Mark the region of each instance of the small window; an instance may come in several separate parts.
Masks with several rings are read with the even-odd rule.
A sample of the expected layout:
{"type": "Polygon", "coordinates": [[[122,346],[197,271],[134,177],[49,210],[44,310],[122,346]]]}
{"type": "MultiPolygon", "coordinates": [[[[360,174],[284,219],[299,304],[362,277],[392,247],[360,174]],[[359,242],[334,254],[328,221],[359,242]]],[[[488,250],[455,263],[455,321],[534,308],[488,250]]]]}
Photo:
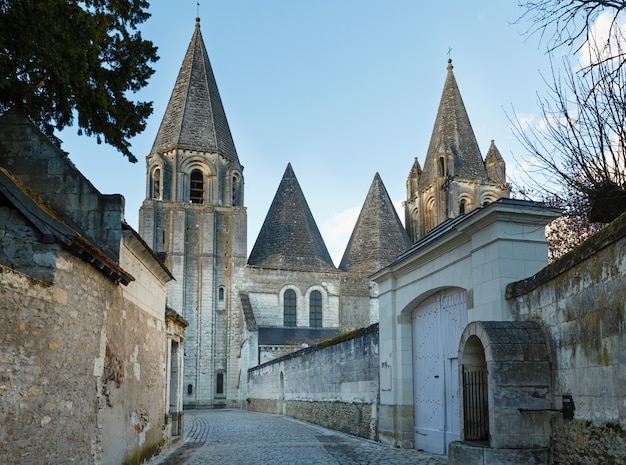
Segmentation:
{"type": "Polygon", "coordinates": [[[220,373],[217,373],[216,382],[216,394],[224,394],[224,375],[222,372],[218,372],[220,373]]]}
{"type": "Polygon", "coordinates": [[[223,302],[224,300],[224,288],[222,287],[220,287],[218,291],[218,298],[219,302],[223,302]]]}
{"type": "Polygon", "coordinates": [[[444,157],[439,157],[438,162],[438,176],[441,177],[445,176],[445,162],[444,157]]]}
{"type": "Polygon", "coordinates": [[[459,213],[461,214],[465,214],[466,212],[466,200],[464,199],[463,198],[460,202],[459,209],[459,213]]]}
{"type": "Polygon", "coordinates": [[[322,297],[319,291],[316,290],[311,292],[310,297],[310,327],[315,328],[322,328],[322,297]]]}
{"type": "Polygon", "coordinates": [[[204,191],[204,181],[203,174],[198,170],[194,170],[191,174],[190,199],[191,203],[203,203],[204,191]]]}
{"type": "Polygon", "coordinates": [[[161,170],[157,167],[153,172],[153,187],[152,198],[155,199],[160,199],[161,197],[161,170]]]}
{"type": "Polygon", "coordinates": [[[233,175],[232,180],[232,205],[235,206],[240,206],[241,202],[240,197],[240,181],[238,176],[237,175],[233,175]]]}
{"type": "Polygon", "coordinates": [[[296,294],[294,290],[289,289],[284,292],[284,327],[297,327],[296,314],[296,294]]]}
{"type": "Polygon", "coordinates": [[[193,386],[192,384],[188,384],[187,389],[187,393],[188,395],[192,395],[193,393],[193,386]]]}

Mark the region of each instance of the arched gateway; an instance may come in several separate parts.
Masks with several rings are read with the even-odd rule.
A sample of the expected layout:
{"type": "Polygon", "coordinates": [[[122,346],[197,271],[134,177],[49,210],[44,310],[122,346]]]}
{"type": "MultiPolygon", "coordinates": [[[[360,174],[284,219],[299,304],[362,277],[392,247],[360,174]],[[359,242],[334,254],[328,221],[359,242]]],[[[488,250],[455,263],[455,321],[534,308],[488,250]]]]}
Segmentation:
{"type": "Polygon", "coordinates": [[[468,320],[467,313],[466,290],[457,288],[441,290],[420,303],[412,313],[414,419],[414,434],[415,448],[437,453],[446,453],[450,442],[460,439],[460,396],[458,366],[458,342],[468,320]]]}

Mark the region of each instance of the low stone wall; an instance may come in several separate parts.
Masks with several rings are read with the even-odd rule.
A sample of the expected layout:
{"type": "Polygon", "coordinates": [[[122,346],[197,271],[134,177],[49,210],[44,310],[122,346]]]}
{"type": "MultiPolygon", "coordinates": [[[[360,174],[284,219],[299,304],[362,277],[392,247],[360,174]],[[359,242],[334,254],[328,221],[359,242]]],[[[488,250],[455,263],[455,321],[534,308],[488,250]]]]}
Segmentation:
{"type": "Polygon", "coordinates": [[[558,465],[581,465],[596,464],[603,465],[608,464],[613,465],[626,463],[626,429],[618,423],[604,423],[598,426],[589,421],[581,420],[576,420],[565,422],[556,417],[552,427],[555,440],[551,452],[551,464],[558,465]]]}
{"type": "Polygon", "coordinates": [[[553,408],[562,408],[561,396],[571,395],[575,407],[574,420],[568,420],[557,412],[552,419],[551,464],[609,464],[626,463],[626,384],[624,380],[626,376],[626,309],[626,215],[623,215],[584,243],[531,278],[509,285],[507,290],[516,318],[540,321],[547,331],[552,356],[553,408]]]}
{"type": "Polygon", "coordinates": [[[378,427],[377,405],[379,384],[378,324],[351,332],[253,368],[248,371],[248,390],[247,409],[256,411],[282,414],[349,434],[376,440],[378,427]]]}

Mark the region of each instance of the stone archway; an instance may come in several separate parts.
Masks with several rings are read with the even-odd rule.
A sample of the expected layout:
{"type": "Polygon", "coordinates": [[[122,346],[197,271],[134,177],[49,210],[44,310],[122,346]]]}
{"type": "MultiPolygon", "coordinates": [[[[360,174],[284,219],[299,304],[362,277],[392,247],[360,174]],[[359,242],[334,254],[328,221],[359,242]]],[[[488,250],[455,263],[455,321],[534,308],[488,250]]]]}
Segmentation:
{"type": "Polygon", "coordinates": [[[463,392],[462,420],[463,428],[461,440],[450,444],[449,465],[476,465],[486,463],[524,463],[530,465],[547,464],[551,430],[550,423],[552,415],[551,372],[548,345],[540,324],[533,321],[516,322],[506,321],[476,321],[468,324],[460,338],[459,351],[459,366],[461,375],[486,366],[486,382],[462,384],[463,392]],[[486,418],[476,417],[482,422],[477,429],[473,418],[465,418],[482,408],[486,409],[486,418]],[[481,435],[481,428],[487,428],[485,442],[476,443],[473,438],[476,434],[481,435]],[[476,393],[485,397],[481,400],[470,400],[474,405],[466,405],[467,399],[476,393]]]}

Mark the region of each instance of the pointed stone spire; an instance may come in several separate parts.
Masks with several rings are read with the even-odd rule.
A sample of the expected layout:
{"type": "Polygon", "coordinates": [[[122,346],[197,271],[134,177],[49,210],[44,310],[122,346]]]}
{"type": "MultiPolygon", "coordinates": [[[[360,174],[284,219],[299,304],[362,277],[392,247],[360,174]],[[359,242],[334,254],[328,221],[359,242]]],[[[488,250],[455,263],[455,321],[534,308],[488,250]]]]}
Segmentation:
{"type": "Polygon", "coordinates": [[[399,255],[408,249],[410,242],[409,238],[398,216],[391,200],[379,174],[376,173],[369,190],[339,267],[343,271],[349,271],[371,273],[389,264],[399,255]]]}
{"type": "Polygon", "coordinates": [[[414,163],[410,171],[407,181],[406,185],[407,189],[407,198],[410,199],[418,193],[419,182],[422,172],[422,170],[417,157],[415,157],[414,163]]]}
{"type": "Polygon", "coordinates": [[[200,19],[196,18],[195,30],[185,56],[164,116],[150,153],[163,153],[173,149],[186,149],[204,152],[217,152],[229,159],[239,161],[209,59],[200,30],[200,19]]]}
{"type": "Polygon", "coordinates": [[[307,271],[336,271],[335,267],[316,224],[297,179],[290,164],[288,164],[277,191],[251,253],[248,261],[248,265],[307,271]]]}
{"type": "Polygon", "coordinates": [[[494,140],[491,140],[491,143],[485,159],[485,164],[490,182],[491,181],[498,184],[506,184],[506,165],[504,160],[496,146],[494,140]]]}
{"type": "Polygon", "coordinates": [[[448,71],[425,162],[419,185],[420,190],[426,188],[437,177],[449,176],[482,181],[488,179],[481,154],[454,75],[451,60],[448,60],[448,71]],[[442,166],[444,173],[438,172],[442,166]],[[443,167],[439,162],[443,158],[443,167]]]}

